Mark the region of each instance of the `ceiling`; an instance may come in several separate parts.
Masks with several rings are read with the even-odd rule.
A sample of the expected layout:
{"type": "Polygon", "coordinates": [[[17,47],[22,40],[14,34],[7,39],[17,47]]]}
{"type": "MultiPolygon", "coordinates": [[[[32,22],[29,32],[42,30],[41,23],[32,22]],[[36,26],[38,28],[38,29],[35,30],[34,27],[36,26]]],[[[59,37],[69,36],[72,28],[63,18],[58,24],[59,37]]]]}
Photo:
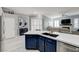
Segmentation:
{"type": "Polygon", "coordinates": [[[15,13],[20,14],[31,15],[38,14],[51,16],[65,14],[69,14],[67,15],[77,13],[79,14],[79,7],[8,7],[6,8],[14,10],[15,13]]]}

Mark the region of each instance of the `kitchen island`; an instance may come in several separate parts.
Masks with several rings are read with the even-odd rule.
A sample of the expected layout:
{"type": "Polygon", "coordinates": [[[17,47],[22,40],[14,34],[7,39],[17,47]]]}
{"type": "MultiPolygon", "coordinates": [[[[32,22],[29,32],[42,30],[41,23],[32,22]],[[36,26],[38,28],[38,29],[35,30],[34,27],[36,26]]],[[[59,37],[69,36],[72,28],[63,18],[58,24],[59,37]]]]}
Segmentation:
{"type": "MultiPolygon", "coordinates": [[[[61,45],[58,43],[57,42],[66,43],[67,45],[70,45],[71,48],[73,46],[73,47],[76,47],[76,50],[78,50],[78,47],[79,47],[79,35],[67,34],[67,33],[59,33],[59,32],[54,32],[50,34],[56,34],[59,35],[57,37],[52,37],[52,36],[45,35],[41,33],[49,33],[49,31],[29,31],[29,32],[25,33],[25,36],[27,36],[27,35],[37,35],[37,36],[35,36],[35,37],[37,37],[37,40],[38,40],[38,37],[39,35],[43,37],[45,41],[46,39],[49,39],[54,41],[54,44],[53,45],[55,46],[53,48],[56,48],[53,50],[55,52],[58,51],[61,48],[59,46],[61,45]]],[[[37,45],[36,49],[39,49],[38,46],[40,46],[40,45],[37,45]]],[[[44,48],[41,49],[46,50],[44,48]]],[[[45,42],[41,41],[42,42],[45,43],[45,42]]],[[[25,40],[27,40],[27,38],[25,40]]],[[[42,38],[41,40],[43,40],[42,38]]],[[[37,42],[38,44],[39,42],[37,42]]],[[[49,48],[51,49],[50,47],[49,48]]],[[[34,37],[34,36],[33,36],[34,37]]],[[[41,38],[41,37],[40,38],[41,38]]],[[[39,40],[40,41],[40,40],[39,40]]],[[[47,40],[48,41],[48,40],[47,40]]],[[[36,42],[36,41],[35,41],[36,42]]],[[[45,45],[44,45],[45,46],[45,45]]],[[[51,46],[52,47],[52,46],[51,46]]],[[[44,51],[43,52],[44,52],[44,51]]],[[[47,52],[47,51],[46,51],[47,52]]],[[[60,52],[61,52],[61,51],[60,52]]]]}

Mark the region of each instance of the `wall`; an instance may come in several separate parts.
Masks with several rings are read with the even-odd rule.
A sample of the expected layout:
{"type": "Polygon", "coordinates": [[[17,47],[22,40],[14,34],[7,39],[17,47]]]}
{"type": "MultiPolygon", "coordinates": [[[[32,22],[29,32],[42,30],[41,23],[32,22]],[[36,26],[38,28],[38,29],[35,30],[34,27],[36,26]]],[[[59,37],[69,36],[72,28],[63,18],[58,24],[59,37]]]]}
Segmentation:
{"type": "Polygon", "coordinates": [[[2,33],[1,26],[2,28],[1,24],[2,26],[1,21],[1,15],[0,18],[0,52],[1,50],[1,37],[2,39],[1,31],[2,33]]]}
{"type": "Polygon", "coordinates": [[[1,6],[0,9],[0,16],[1,16],[3,12],[1,6]]]}
{"type": "MultiPolygon", "coordinates": [[[[78,30],[76,29],[74,29],[74,20],[75,18],[79,18],[79,15],[75,15],[71,16],[65,16],[57,18],[55,18],[52,20],[60,20],[60,26],[61,24],[61,20],[64,19],[71,19],[72,29],[74,31],[78,30]]],[[[52,18],[45,17],[47,16],[43,16],[43,23],[44,21],[43,25],[43,29],[46,30],[47,25],[48,27],[48,23],[51,19],[52,18]]]]}
{"type": "Polygon", "coordinates": [[[2,17],[1,17],[3,12],[1,6],[0,9],[0,52],[1,50],[1,45],[2,33],[1,34],[2,30],[1,31],[2,27],[1,29],[2,25],[2,17]]]}
{"type": "Polygon", "coordinates": [[[65,16],[58,19],[71,19],[72,29],[72,31],[76,31],[77,29],[74,28],[74,22],[75,20],[73,19],[78,18],[79,20],[79,15],[74,15],[70,16],[65,16]]]}

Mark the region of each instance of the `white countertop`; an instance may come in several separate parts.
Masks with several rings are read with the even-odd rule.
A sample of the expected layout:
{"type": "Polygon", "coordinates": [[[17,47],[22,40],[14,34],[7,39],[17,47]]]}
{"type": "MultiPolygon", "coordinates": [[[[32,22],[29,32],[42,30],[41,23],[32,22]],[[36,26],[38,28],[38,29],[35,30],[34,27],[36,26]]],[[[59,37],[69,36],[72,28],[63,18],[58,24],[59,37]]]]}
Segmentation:
{"type": "Polygon", "coordinates": [[[54,39],[58,41],[59,41],[73,45],[79,47],[79,35],[68,34],[64,33],[55,32],[52,34],[58,34],[59,36],[55,38],[56,37],[46,36],[48,35],[44,35],[41,33],[47,32],[49,31],[29,31],[26,33],[24,34],[38,34],[49,38],[54,39]]]}

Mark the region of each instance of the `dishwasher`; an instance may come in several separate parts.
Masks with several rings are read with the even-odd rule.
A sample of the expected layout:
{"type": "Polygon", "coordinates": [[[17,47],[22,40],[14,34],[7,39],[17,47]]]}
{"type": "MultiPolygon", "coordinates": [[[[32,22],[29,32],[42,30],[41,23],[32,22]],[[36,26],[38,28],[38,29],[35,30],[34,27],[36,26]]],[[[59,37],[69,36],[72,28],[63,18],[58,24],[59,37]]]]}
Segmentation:
{"type": "Polygon", "coordinates": [[[60,52],[79,52],[79,47],[74,46],[66,43],[60,42],[58,42],[57,45],[57,51],[60,52]]]}

